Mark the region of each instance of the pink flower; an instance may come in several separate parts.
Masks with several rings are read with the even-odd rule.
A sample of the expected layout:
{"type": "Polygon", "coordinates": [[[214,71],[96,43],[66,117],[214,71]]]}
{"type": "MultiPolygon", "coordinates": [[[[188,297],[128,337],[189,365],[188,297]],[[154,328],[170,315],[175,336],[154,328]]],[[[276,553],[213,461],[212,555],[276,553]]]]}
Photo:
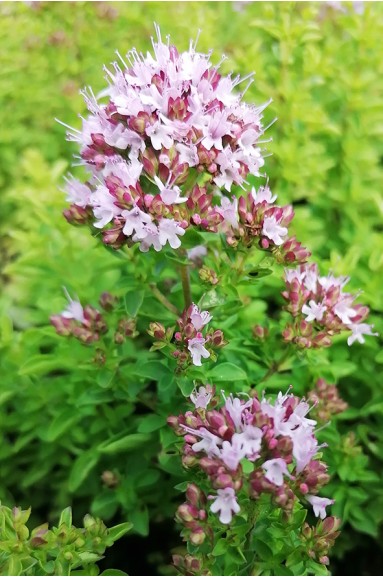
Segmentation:
{"type": "Polygon", "coordinates": [[[200,408],[202,409],[206,409],[212,397],[212,393],[211,386],[206,387],[201,385],[198,390],[198,392],[195,388],[190,397],[190,399],[195,406],[196,409],[200,408]]]}
{"type": "Polygon", "coordinates": [[[357,341],[362,344],[366,343],[363,335],[376,336],[380,335],[376,332],[372,332],[373,325],[370,325],[366,323],[354,324],[350,323],[349,328],[352,332],[352,333],[348,338],[347,342],[350,347],[355,341],[357,341]]]}
{"type": "Polygon", "coordinates": [[[192,311],[190,315],[190,319],[192,324],[197,331],[200,331],[205,325],[209,323],[212,318],[212,315],[207,311],[200,311],[196,304],[192,304],[192,311]]]}
{"type": "Polygon", "coordinates": [[[306,495],[305,497],[309,503],[313,506],[313,510],[316,517],[320,517],[323,520],[326,516],[326,507],[330,505],[334,504],[335,500],[320,497],[312,495],[306,495]]]}
{"type": "Polygon", "coordinates": [[[269,481],[273,483],[277,486],[282,486],[284,482],[283,477],[285,475],[290,478],[292,477],[288,471],[286,463],[282,458],[277,458],[275,459],[267,460],[262,466],[265,472],[265,478],[269,481]]]}
{"type": "Polygon", "coordinates": [[[277,219],[273,216],[265,217],[263,223],[262,234],[273,241],[277,245],[282,245],[284,241],[284,237],[286,237],[288,233],[288,229],[278,224],[277,219]]]}
{"type": "Polygon", "coordinates": [[[122,217],[126,220],[123,229],[123,233],[127,236],[131,236],[135,232],[137,238],[145,238],[147,233],[144,226],[151,222],[151,217],[146,213],[142,211],[136,206],[128,211],[126,210],[121,213],[122,217]]]}
{"type": "Polygon", "coordinates": [[[180,239],[177,237],[185,235],[185,231],[175,220],[171,219],[162,218],[159,224],[159,239],[162,246],[164,246],[167,242],[174,250],[180,247],[181,243],[180,239]]]}
{"type": "Polygon", "coordinates": [[[302,308],[302,314],[307,315],[306,320],[308,322],[315,321],[313,320],[321,321],[323,317],[324,313],[327,309],[326,305],[321,304],[317,304],[314,300],[310,300],[308,305],[304,304],[302,308]]]}
{"type": "Polygon", "coordinates": [[[210,357],[210,353],[204,346],[206,340],[202,337],[196,337],[189,340],[188,344],[188,348],[190,352],[192,359],[193,364],[197,366],[202,366],[201,357],[206,359],[210,357]]]}
{"type": "Polygon", "coordinates": [[[223,197],[221,202],[221,206],[216,207],[216,211],[223,217],[224,221],[231,225],[234,229],[238,229],[238,199],[233,196],[231,202],[227,197],[223,197]]]}
{"type": "Polygon", "coordinates": [[[259,204],[263,202],[265,202],[270,205],[275,202],[276,198],[277,200],[277,194],[273,195],[269,187],[267,185],[264,187],[259,187],[258,191],[256,191],[254,187],[252,188],[251,193],[252,196],[254,200],[254,203],[259,204]]]}
{"type": "Polygon", "coordinates": [[[73,319],[83,323],[85,320],[84,314],[84,310],[80,302],[72,299],[69,294],[66,288],[64,286],[64,292],[69,302],[69,304],[65,310],[61,314],[63,318],[69,319],[73,319]]]}
{"type": "Polygon", "coordinates": [[[195,453],[204,452],[210,457],[219,455],[220,449],[219,451],[218,445],[222,444],[222,440],[217,436],[213,434],[205,428],[203,427],[199,429],[194,429],[187,426],[182,426],[187,432],[202,439],[200,441],[193,444],[192,448],[195,453]]]}
{"type": "Polygon", "coordinates": [[[187,201],[187,197],[180,197],[181,189],[177,186],[171,187],[169,184],[170,180],[170,176],[166,184],[163,184],[159,178],[155,176],[154,178],[155,182],[159,189],[161,198],[166,205],[179,204],[187,201]]]}
{"type": "Polygon", "coordinates": [[[293,441],[293,455],[296,461],[296,468],[297,474],[301,472],[311,460],[317,452],[319,448],[318,443],[314,436],[311,428],[300,427],[296,430],[291,432],[290,435],[293,441]]]}
{"type": "Polygon", "coordinates": [[[347,325],[352,323],[352,318],[356,316],[356,312],[353,308],[349,307],[353,300],[353,297],[346,297],[338,302],[335,306],[334,309],[335,314],[339,317],[344,324],[347,325]]]}
{"type": "Polygon", "coordinates": [[[81,207],[86,207],[89,203],[90,196],[91,192],[90,188],[76,179],[72,175],[68,175],[68,177],[64,177],[66,184],[65,189],[64,189],[67,194],[66,200],[69,202],[81,207]]]}
{"type": "Polygon", "coordinates": [[[219,518],[220,522],[224,524],[228,524],[231,522],[233,513],[236,514],[241,510],[237,502],[235,493],[234,488],[228,488],[216,490],[218,495],[215,500],[210,507],[210,510],[214,513],[220,512],[219,518]]]}

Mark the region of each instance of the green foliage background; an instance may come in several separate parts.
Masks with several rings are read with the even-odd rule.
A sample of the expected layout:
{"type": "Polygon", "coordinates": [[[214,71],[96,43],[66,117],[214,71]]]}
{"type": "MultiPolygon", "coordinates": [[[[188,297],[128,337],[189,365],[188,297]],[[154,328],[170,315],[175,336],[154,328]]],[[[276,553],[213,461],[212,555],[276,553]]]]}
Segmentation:
{"type": "MultiPolygon", "coordinates": [[[[95,517],[133,522],[133,531],[145,537],[149,531],[149,519],[160,524],[173,516],[178,496],[172,487],[184,478],[177,457],[165,453],[173,438],[164,425],[168,414],[180,410],[172,403],[178,389],[159,353],[146,353],[151,341],[144,335],[150,320],[175,323],[170,313],[162,309],[146,287],[154,275],[158,283],[177,274],[164,262],[147,258],[138,278],[134,250],[129,260],[118,260],[81,229],[71,228],[60,214],[66,203],[59,187],[76,147],[64,141],[64,129],[53,118],[78,126],[77,114],[86,112],[78,89],[90,84],[96,93],[105,86],[101,65],[113,61],[116,48],[123,54],[134,45],[140,50],[149,49],[154,20],[181,50],[187,48],[189,39],[202,30],[198,46],[202,52],[214,48],[214,63],[225,53],[224,71],[245,74],[255,69],[257,75],[245,98],[256,103],[274,99],[265,112],[266,123],[279,119],[267,132],[272,137],[265,169],[281,203],[294,202],[296,213],[294,228],[299,239],[310,248],[324,275],[329,268],[336,274],[351,275],[350,290],[363,289],[362,301],[371,307],[371,321],[382,335],[383,205],[383,60],[382,55],[383,3],[366,3],[361,15],[347,2],[343,11],[328,7],[322,2],[184,2],[111,2],[66,2],[4,3],[0,4],[0,155],[2,288],[0,330],[1,379],[0,384],[0,499],[7,504],[31,505],[50,520],[72,502],[80,519],[89,509],[95,517]],[[111,359],[101,370],[91,361],[95,351],[59,337],[49,325],[49,315],[63,310],[62,284],[93,305],[105,289],[125,298],[128,313],[138,313],[139,338],[124,345],[125,364],[119,366],[111,359]],[[116,488],[105,487],[100,477],[104,470],[114,471],[120,480],[116,488]],[[149,414],[150,392],[157,382],[158,401],[155,415],[149,414]]],[[[348,348],[343,337],[330,349],[316,353],[275,375],[263,386],[272,393],[293,383],[301,395],[321,376],[336,384],[351,407],[321,434],[330,446],[326,453],[333,477],[329,492],[337,500],[332,512],[342,517],[345,526],[334,555],[339,569],[357,545],[365,555],[364,570],[378,557],[383,518],[383,410],[382,355],[378,339],[368,338],[365,345],[348,348]]],[[[237,384],[254,383],[263,373],[263,361],[241,353],[242,342],[259,354],[251,340],[251,325],[264,324],[281,304],[281,269],[230,297],[217,318],[231,339],[220,360],[241,368],[237,384]]],[[[151,546],[154,563],[165,568],[170,559],[151,546]]],[[[180,284],[174,286],[173,297],[181,307],[180,284]]],[[[194,291],[202,293],[194,276],[194,291]]]]}

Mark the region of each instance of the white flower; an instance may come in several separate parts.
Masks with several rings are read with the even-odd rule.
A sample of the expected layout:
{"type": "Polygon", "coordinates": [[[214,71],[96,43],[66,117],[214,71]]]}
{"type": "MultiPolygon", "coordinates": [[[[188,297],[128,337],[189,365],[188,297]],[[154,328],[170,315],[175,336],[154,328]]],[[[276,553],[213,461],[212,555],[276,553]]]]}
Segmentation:
{"type": "Polygon", "coordinates": [[[192,359],[193,364],[197,366],[202,366],[201,357],[206,359],[210,357],[209,351],[204,347],[206,340],[202,337],[196,337],[189,340],[188,344],[188,348],[190,352],[192,359]]]}
{"type": "Polygon", "coordinates": [[[265,217],[263,223],[262,234],[273,241],[278,246],[284,243],[284,237],[286,237],[288,233],[288,228],[279,225],[275,217],[271,216],[272,217],[265,217]]]}
{"type": "Polygon", "coordinates": [[[192,311],[190,317],[191,322],[194,327],[199,332],[205,325],[209,323],[213,316],[207,311],[200,311],[197,305],[196,306],[193,302],[192,307],[192,311]]]}
{"type": "Polygon", "coordinates": [[[69,302],[69,304],[65,310],[61,314],[63,318],[70,319],[74,319],[82,323],[85,321],[84,310],[80,302],[72,299],[69,294],[65,286],[63,289],[66,296],[69,302]]]}
{"type": "Polygon", "coordinates": [[[244,455],[249,459],[253,461],[259,456],[263,434],[262,430],[259,428],[251,425],[247,425],[243,427],[243,432],[238,434],[233,434],[242,440],[241,441],[243,447],[244,455]]]}
{"type": "Polygon", "coordinates": [[[169,134],[169,127],[165,126],[159,120],[152,125],[149,125],[146,129],[146,134],[151,138],[152,145],[155,150],[159,150],[163,147],[169,149],[173,144],[173,140],[169,134]]]}
{"type": "Polygon", "coordinates": [[[310,300],[308,305],[304,304],[302,308],[302,314],[307,315],[306,320],[308,323],[314,320],[321,321],[323,317],[324,313],[327,309],[326,305],[321,304],[317,304],[314,300],[310,300]]]}
{"type": "Polygon", "coordinates": [[[147,252],[152,245],[154,249],[157,253],[161,250],[163,245],[160,241],[159,231],[157,226],[153,223],[149,223],[143,226],[140,235],[135,234],[132,239],[135,241],[141,241],[139,249],[143,252],[147,252]]]}
{"type": "Polygon", "coordinates": [[[163,246],[168,242],[170,246],[174,249],[180,248],[181,242],[178,236],[182,236],[185,234],[185,230],[175,221],[171,219],[162,218],[159,224],[159,239],[162,246],[163,246]]]}
{"type": "Polygon", "coordinates": [[[251,194],[255,203],[258,204],[264,202],[270,204],[274,203],[277,198],[277,194],[273,195],[269,187],[268,186],[262,187],[263,186],[259,187],[258,191],[256,191],[254,187],[252,187],[251,194]]]}
{"type": "Polygon", "coordinates": [[[91,191],[88,186],[82,183],[76,179],[71,175],[67,176],[69,177],[64,177],[66,184],[64,190],[67,194],[66,199],[69,202],[81,207],[86,207],[89,203],[91,191]]]}
{"type": "Polygon", "coordinates": [[[184,425],[183,424],[182,428],[189,433],[202,439],[198,442],[194,443],[192,447],[193,451],[196,453],[203,451],[210,457],[219,455],[220,449],[218,448],[218,444],[221,445],[223,441],[219,437],[213,434],[205,428],[203,427],[197,430],[184,425]]]}
{"type": "Polygon", "coordinates": [[[221,202],[221,206],[216,207],[216,211],[222,216],[225,221],[235,229],[239,228],[238,227],[238,199],[233,196],[231,202],[228,197],[223,197],[221,202]]]}
{"type": "Polygon", "coordinates": [[[134,230],[137,239],[143,239],[146,237],[147,233],[144,226],[151,222],[151,217],[146,213],[142,211],[136,206],[130,210],[126,210],[121,213],[125,220],[125,223],[123,229],[123,233],[127,236],[131,236],[134,230]]]}
{"type": "Polygon", "coordinates": [[[340,301],[335,305],[334,310],[335,313],[341,320],[346,326],[352,323],[352,319],[351,318],[356,316],[357,312],[349,306],[352,302],[353,298],[346,298],[340,301]]]}
{"type": "Polygon", "coordinates": [[[187,256],[189,260],[193,261],[201,258],[206,256],[207,254],[207,249],[206,247],[202,245],[197,245],[199,246],[194,247],[191,249],[187,250],[187,256]]]}
{"type": "Polygon", "coordinates": [[[240,461],[245,457],[246,451],[244,445],[244,439],[242,438],[242,434],[235,433],[232,437],[231,441],[223,441],[221,450],[219,455],[220,459],[224,462],[227,467],[232,470],[236,470],[238,466],[240,461]]]}
{"type": "Polygon", "coordinates": [[[238,398],[234,398],[232,394],[227,398],[225,396],[223,392],[222,393],[225,400],[225,408],[232,420],[236,429],[241,431],[243,426],[242,417],[243,411],[247,408],[252,405],[252,401],[250,398],[245,404],[238,398]]]}
{"type": "Polygon", "coordinates": [[[364,323],[357,324],[349,324],[349,328],[353,333],[348,337],[347,342],[350,347],[355,341],[357,341],[362,344],[366,342],[363,335],[376,336],[380,335],[376,332],[372,332],[373,325],[371,325],[364,323]]]}
{"type": "Polygon", "coordinates": [[[215,499],[210,508],[210,510],[214,513],[220,512],[219,518],[220,522],[224,524],[228,524],[231,522],[233,513],[236,514],[241,510],[237,502],[235,492],[233,488],[218,489],[217,492],[218,495],[215,499]]]}
{"type": "Polygon", "coordinates": [[[293,455],[296,461],[296,472],[299,473],[303,470],[322,446],[318,446],[318,443],[312,432],[312,428],[299,427],[295,430],[291,431],[289,435],[293,442],[293,455]]]}
{"type": "Polygon", "coordinates": [[[108,189],[104,185],[100,185],[91,196],[90,203],[92,205],[94,216],[99,220],[94,223],[95,228],[102,228],[111,221],[113,220],[113,218],[121,213],[121,209],[115,205],[115,198],[110,194],[108,189]]]}
{"type": "Polygon", "coordinates": [[[320,517],[323,520],[326,516],[326,507],[330,505],[334,504],[335,500],[320,497],[312,495],[306,495],[305,497],[309,503],[313,506],[313,510],[316,517],[320,517]]]}
{"type": "Polygon", "coordinates": [[[156,176],[154,176],[155,183],[160,191],[160,195],[163,202],[167,205],[175,204],[179,204],[185,202],[189,198],[180,196],[181,190],[178,186],[169,187],[170,176],[167,183],[163,184],[161,180],[156,176]]]}
{"type": "Polygon", "coordinates": [[[269,481],[273,483],[277,486],[282,486],[284,482],[283,481],[283,476],[285,475],[290,478],[293,477],[289,474],[286,463],[282,458],[277,458],[266,461],[262,466],[265,472],[265,478],[269,481]]]}
{"type": "Polygon", "coordinates": [[[204,386],[200,386],[198,390],[194,389],[190,396],[190,399],[195,406],[196,409],[201,408],[206,409],[212,397],[211,387],[209,385],[210,390],[204,386]]]}

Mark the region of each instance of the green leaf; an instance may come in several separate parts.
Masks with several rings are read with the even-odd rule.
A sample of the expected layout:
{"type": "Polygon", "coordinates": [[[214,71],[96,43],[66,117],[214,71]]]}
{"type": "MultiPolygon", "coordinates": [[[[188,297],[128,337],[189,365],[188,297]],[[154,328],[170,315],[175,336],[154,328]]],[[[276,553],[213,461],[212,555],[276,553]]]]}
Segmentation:
{"type": "Polygon", "coordinates": [[[61,358],[56,355],[37,355],[32,357],[25,363],[21,366],[18,373],[22,376],[25,375],[41,375],[46,374],[54,370],[63,369],[72,369],[72,363],[68,360],[62,357],[61,358]]]}
{"type": "Polygon", "coordinates": [[[72,524],[72,511],[71,507],[66,507],[62,512],[60,516],[59,522],[59,526],[64,525],[65,525],[69,528],[71,528],[72,524]]]}
{"type": "Polygon", "coordinates": [[[94,450],[90,450],[81,454],[75,461],[72,467],[69,477],[68,484],[68,488],[69,492],[75,492],[85,480],[98,461],[99,456],[94,450]]]}
{"type": "Polygon", "coordinates": [[[130,291],[125,295],[124,299],[125,309],[127,313],[130,317],[136,317],[137,314],[143,302],[146,291],[138,289],[134,291],[130,291]]]}
{"type": "Polygon", "coordinates": [[[40,436],[43,440],[48,442],[52,442],[59,438],[66,431],[71,427],[73,423],[79,419],[79,415],[74,412],[73,408],[65,409],[60,415],[56,416],[52,422],[49,426],[47,431],[40,434],[40,436]]]}
{"type": "Polygon", "coordinates": [[[228,543],[226,538],[220,538],[215,545],[213,549],[212,554],[214,556],[218,556],[222,555],[226,553],[228,547],[228,543]]]}
{"type": "Polygon", "coordinates": [[[140,362],[133,370],[135,375],[142,377],[148,378],[152,380],[157,381],[163,376],[167,374],[169,375],[169,380],[173,374],[169,370],[166,365],[159,361],[150,361],[148,362],[140,362]]]}
{"type": "Polygon", "coordinates": [[[102,443],[98,447],[98,449],[101,453],[112,454],[131,451],[147,443],[151,440],[151,436],[147,433],[133,433],[120,437],[120,434],[119,434],[102,443]]]}
{"type": "Polygon", "coordinates": [[[166,424],[166,416],[160,416],[155,414],[151,414],[144,417],[137,428],[137,432],[142,433],[150,433],[159,429],[166,424]]]}
{"type": "Polygon", "coordinates": [[[100,575],[101,576],[127,576],[129,575],[120,570],[116,569],[106,569],[108,570],[104,570],[100,575]]]}
{"type": "Polygon", "coordinates": [[[240,367],[232,363],[225,362],[215,366],[209,373],[209,378],[213,381],[226,381],[230,382],[235,381],[248,381],[248,377],[245,371],[240,367]]]}
{"type": "Polygon", "coordinates": [[[108,545],[113,543],[115,542],[132,529],[133,525],[131,522],[125,522],[113,527],[108,530],[108,538],[107,536],[108,545]]]}

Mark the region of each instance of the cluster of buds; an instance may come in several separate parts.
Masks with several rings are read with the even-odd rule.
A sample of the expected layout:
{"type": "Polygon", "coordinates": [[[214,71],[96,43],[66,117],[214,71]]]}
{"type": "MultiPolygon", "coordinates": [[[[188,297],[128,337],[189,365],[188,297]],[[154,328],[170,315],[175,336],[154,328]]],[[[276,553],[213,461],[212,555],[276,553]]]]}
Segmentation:
{"type": "Polygon", "coordinates": [[[315,527],[311,527],[309,524],[305,523],[302,530],[302,537],[304,541],[310,557],[315,560],[324,565],[328,565],[329,561],[328,554],[339,534],[340,520],[335,517],[331,516],[319,521],[315,527]]]}
{"type": "Polygon", "coordinates": [[[334,502],[330,499],[318,497],[317,493],[329,480],[326,464],[314,458],[322,446],[318,444],[314,429],[317,422],[306,417],[310,409],[308,403],[288,393],[280,393],[274,403],[264,398],[260,401],[257,397],[245,400],[234,396],[224,397],[224,405],[219,409],[213,409],[216,402],[212,388],[205,387],[194,391],[191,397],[195,409],[179,416],[169,417],[168,422],[178,435],[184,438],[183,456],[182,460],[185,467],[199,467],[208,475],[210,487],[217,491],[215,496],[207,496],[214,500],[210,507],[210,512],[219,513],[219,521],[224,524],[230,523],[233,515],[241,511],[236,497],[243,489],[255,500],[263,493],[270,493],[274,503],[289,513],[292,509],[297,498],[313,506],[314,514],[322,519],[326,517],[326,507],[334,502]],[[245,460],[248,466],[244,470],[242,466],[245,460]]]}
{"type": "Polygon", "coordinates": [[[148,333],[156,339],[152,349],[161,349],[167,346],[171,347],[173,357],[177,359],[178,367],[183,370],[191,364],[198,366],[202,366],[202,359],[206,359],[211,358],[214,362],[216,359],[215,349],[222,347],[227,343],[221,330],[216,330],[212,329],[206,330],[205,326],[211,321],[212,315],[207,311],[200,311],[197,305],[193,303],[183,311],[182,315],[177,321],[179,330],[173,334],[173,330],[169,329],[166,330],[162,324],[155,322],[151,323],[149,327],[148,333]]]}
{"type": "Polygon", "coordinates": [[[314,403],[313,413],[319,422],[326,423],[331,419],[331,417],[344,411],[348,408],[348,404],[339,396],[339,392],[336,385],[327,383],[324,379],[320,378],[317,382],[314,389],[308,393],[308,399],[314,403]]]}
{"type": "Polygon", "coordinates": [[[202,282],[206,283],[207,284],[215,286],[219,283],[219,280],[216,272],[212,269],[204,265],[199,271],[199,276],[202,282]]]}
{"type": "Polygon", "coordinates": [[[286,264],[297,263],[305,263],[311,253],[297,241],[295,237],[288,237],[288,227],[294,216],[292,205],[279,206],[275,204],[276,197],[267,185],[257,190],[253,189],[245,196],[241,196],[238,201],[235,197],[230,205],[226,198],[226,209],[222,214],[229,227],[227,234],[227,240],[230,245],[235,246],[241,243],[247,247],[251,246],[256,242],[261,249],[269,251],[273,254],[277,262],[286,264]]]}
{"type": "Polygon", "coordinates": [[[284,341],[295,343],[299,348],[310,348],[327,347],[331,345],[333,336],[344,331],[352,331],[347,341],[350,346],[356,341],[364,343],[364,335],[378,335],[372,332],[372,326],[364,322],[369,312],[368,307],[353,303],[358,295],[344,292],[343,287],[349,282],[349,277],[336,277],[331,274],[327,276],[320,276],[318,267],[315,263],[300,266],[295,269],[286,269],[284,278],[286,285],[286,290],[281,293],[287,303],[286,310],[290,312],[294,319],[293,324],[288,324],[283,332],[284,341]]]}
{"type": "Polygon", "coordinates": [[[159,252],[167,243],[173,248],[179,247],[186,229],[191,226],[214,231],[223,219],[220,206],[213,202],[213,194],[221,189],[230,192],[232,185],[241,185],[248,174],[259,175],[259,169],[264,163],[259,146],[264,131],[261,121],[265,106],[255,107],[243,102],[241,98],[252,80],[252,74],[244,78],[220,75],[218,71],[220,64],[212,66],[210,55],[197,52],[195,43],[191,42],[188,52],[179,53],[176,48],[161,40],[160,29],[156,27],[157,41],[152,40],[154,54],[143,55],[133,49],[123,58],[118,53],[119,61],[112,64],[111,70],[106,69],[108,87],[102,94],[107,102],[100,102],[90,88],[82,92],[89,114],[83,121],[81,130],[68,127],[67,139],[79,143],[81,163],[89,170],[89,177],[85,185],[70,175],[66,185],[67,199],[71,205],[65,215],[70,222],[79,224],[88,223],[103,232],[103,242],[115,248],[138,242],[142,251],[153,249],[159,252]],[[233,90],[245,80],[249,82],[241,94],[233,90]]]}
{"type": "Polygon", "coordinates": [[[51,315],[50,320],[59,335],[66,336],[73,336],[80,341],[86,344],[90,344],[99,340],[101,335],[108,331],[108,327],[101,313],[96,309],[89,305],[83,307],[79,301],[72,299],[66,289],[64,290],[69,303],[66,309],[60,315],[51,315]]]}
{"type": "Polygon", "coordinates": [[[208,518],[207,505],[207,498],[204,492],[195,484],[188,484],[186,495],[187,501],[179,506],[176,513],[176,519],[183,527],[182,534],[185,540],[196,546],[201,545],[205,540],[207,535],[212,536],[212,531],[210,526],[206,523],[208,518]]]}
{"type": "MultiPolygon", "coordinates": [[[[106,323],[104,316],[95,308],[90,305],[83,306],[78,299],[72,299],[65,288],[63,289],[68,300],[68,305],[64,311],[60,314],[51,316],[50,320],[59,335],[66,336],[72,336],[86,344],[90,344],[99,341],[101,336],[109,331],[112,323],[106,323]]],[[[117,328],[114,332],[113,337],[115,344],[122,344],[127,337],[134,337],[138,334],[136,331],[136,320],[124,317],[118,320],[117,324],[117,328]]],[[[100,297],[99,303],[106,314],[113,312],[118,302],[118,298],[105,291],[100,297]]],[[[105,352],[102,350],[96,350],[95,362],[101,365],[105,362],[105,352]]]]}
{"type": "Polygon", "coordinates": [[[210,574],[210,572],[204,570],[202,560],[198,557],[194,555],[186,554],[187,555],[174,554],[172,558],[174,567],[176,568],[181,576],[190,576],[194,575],[201,576],[210,574]]]}

